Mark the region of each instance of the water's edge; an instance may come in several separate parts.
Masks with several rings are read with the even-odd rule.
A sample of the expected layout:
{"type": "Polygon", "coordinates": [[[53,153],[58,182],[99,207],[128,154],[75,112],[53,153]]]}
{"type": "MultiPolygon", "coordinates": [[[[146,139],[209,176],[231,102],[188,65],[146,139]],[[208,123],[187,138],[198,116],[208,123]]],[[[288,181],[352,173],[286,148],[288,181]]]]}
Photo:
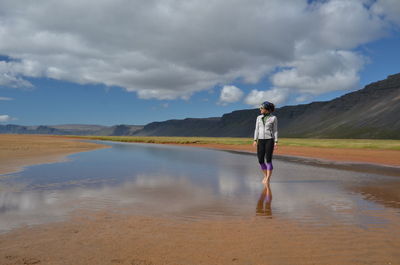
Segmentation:
{"type": "MultiPolygon", "coordinates": [[[[289,162],[304,164],[315,166],[359,172],[378,174],[389,176],[393,176],[400,177],[400,167],[396,166],[385,165],[379,164],[370,163],[354,162],[347,162],[330,160],[318,158],[305,157],[301,156],[283,155],[278,155],[274,154],[272,158],[284,161],[289,162]]],[[[189,146],[181,145],[190,148],[202,148],[212,150],[216,150],[226,152],[255,156],[256,154],[252,152],[236,150],[222,149],[211,148],[200,146],[199,147],[193,146],[189,146]]],[[[80,140],[86,142],[100,142],[104,143],[109,142],[115,143],[116,142],[120,143],[133,144],[141,144],[164,145],[169,145],[167,144],[147,143],[141,142],[137,143],[133,142],[124,142],[108,140],[80,140]]]]}
{"type": "MultiPolygon", "coordinates": [[[[314,158],[298,156],[284,155],[275,155],[274,153],[273,158],[284,161],[289,162],[304,164],[315,166],[346,170],[359,172],[379,174],[383,175],[392,176],[396,176],[400,177],[400,167],[385,165],[369,163],[344,162],[331,160],[314,158]]],[[[243,154],[248,155],[255,155],[255,153],[244,151],[229,150],[219,149],[213,149],[227,152],[243,154]]]]}

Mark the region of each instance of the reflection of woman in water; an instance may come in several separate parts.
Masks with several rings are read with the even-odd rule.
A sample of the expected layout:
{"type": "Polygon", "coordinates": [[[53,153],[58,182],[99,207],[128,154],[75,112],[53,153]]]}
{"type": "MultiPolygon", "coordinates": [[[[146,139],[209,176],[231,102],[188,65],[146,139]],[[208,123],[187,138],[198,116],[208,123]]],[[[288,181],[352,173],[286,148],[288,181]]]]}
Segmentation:
{"type": "Polygon", "coordinates": [[[271,207],[272,197],[272,192],[270,188],[270,184],[268,183],[266,183],[258,201],[256,211],[257,215],[264,215],[270,217],[272,217],[272,211],[271,207]],[[265,206],[264,204],[265,202],[265,206]]]}
{"type": "Polygon", "coordinates": [[[253,146],[257,146],[257,154],[260,166],[264,174],[263,184],[268,183],[272,174],[273,167],[272,162],[272,158],[273,152],[277,147],[278,140],[277,117],[271,114],[276,109],[273,103],[266,101],[261,104],[260,109],[261,114],[257,116],[254,134],[254,139],[253,146]],[[265,163],[265,157],[267,163],[265,163]]]}

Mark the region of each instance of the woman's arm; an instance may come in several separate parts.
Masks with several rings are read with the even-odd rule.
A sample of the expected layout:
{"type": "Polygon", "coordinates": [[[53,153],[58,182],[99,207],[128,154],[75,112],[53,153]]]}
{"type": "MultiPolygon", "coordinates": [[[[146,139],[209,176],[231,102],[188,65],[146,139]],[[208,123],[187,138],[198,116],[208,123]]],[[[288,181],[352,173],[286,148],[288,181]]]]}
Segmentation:
{"type": "Polygon", "coordinates": [[[276,144],[278,141],[278,121],[276,117],[275,118],[273,127],[275,142],[276,144]]]}
{"type": "Polygon", "coordinates": [[[254,141],[257,141],[258,137],[258,131],[259,127],[258,123],[259,125],[258,120],[258,116],[256,119],[256,122],[254,134],[254,141]]]}

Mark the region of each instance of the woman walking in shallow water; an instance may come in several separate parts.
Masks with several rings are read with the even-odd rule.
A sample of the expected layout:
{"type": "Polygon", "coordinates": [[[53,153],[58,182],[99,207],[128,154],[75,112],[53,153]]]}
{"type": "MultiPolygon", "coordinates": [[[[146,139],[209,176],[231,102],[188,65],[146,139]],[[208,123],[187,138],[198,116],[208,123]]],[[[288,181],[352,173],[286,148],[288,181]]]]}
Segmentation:
{"type": "Polygon", "coordinates": [[[274,104],[270,102],[266,101],[261,104],[260,109],[261,114],[257,116],[254,134],[254,139],[253,146],[257,146],[257,154],[258,160],[264,175],[264,179],[262,181],[264,184],[269,183],[272,173],[273,167],[272,163],[272,159],[273,151],[277,148],[278,140],[277,117],[271,113],[274,112],[275,108],[274,104]]]}

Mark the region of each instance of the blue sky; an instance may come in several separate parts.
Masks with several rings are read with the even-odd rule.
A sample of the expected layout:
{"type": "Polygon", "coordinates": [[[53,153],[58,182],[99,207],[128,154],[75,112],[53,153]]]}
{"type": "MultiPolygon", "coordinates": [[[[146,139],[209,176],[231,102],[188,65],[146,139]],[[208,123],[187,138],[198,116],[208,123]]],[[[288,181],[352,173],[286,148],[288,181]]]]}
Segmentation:
{"type": "MultiPolygon", "coordinates": [[[[143,125],[150,122],[191,117],[215,117],[235,110],[252,108],[264,100],[275,102],[278,107],[308,103],[314,101],[325,101],[364,87],[368,83],[380,80],[399,72],[400,23],[393,12],[400,9],[398,5],[393,8],[385,1],[368,1],[369,7],[357,6],[354,1],[331,1],[318,2],[313,5],[304,1],[300,7],[291,11],[298,12],[298,17],[294,16],[292,23],[271,28],[269,19],[261,15],[254,21],[240,18],[236,10],[229,10],[236,18],[216,16],[200,2],[195,3],[205,9],[198,11],[217,25],[227,22],[227,28],[238,21],[237,36],[222,32],[224,28],[210,29],[208,20],[199,20],[197,26],[201,30],[194,35],[194,29],[186,25],[184,17],[190,13],[187,8],[183,14],[176,6],[174,17],[181,14],[182,20],[170,25],[160,24],[151,29],[151,22],[145,27],[129,29],[134,36],[142,37],[132,39],[124,31],[116,32],[123,24],[118,21],[111,25],[113,40],[104,35],[104,43],[98,44],[105,33],[89,35],[98,29],[96,18],[89,15],[87,24],[79,24],[77,28],[67,23],[74,10],[67,6],[65,24],[54,25],[54,18],[39,18],[30,13],[29,8],[20,13],[11,11],[21,8],[22,2],[16,1],[5,9],[10,11],[0,16],[0,29],[15,33],[6,45],[0,45],[0,102],[0,124],[40,125],[73,124],[90,124],[111,125],[122,124],[143,125]],[[13,28],[6,22],[12,20],[31,21],[36,27],[13,28]],[[351,25],[340,25],[342,19],[338,14],[343,13],[343,8],[355,17],[351,25]],[[310,8],[312,18],[327,28],[309,29],[315,23],[304,16],[304,7],[310,8]],[[264,31],[279,40],[274,44],[270,39],[259,36],[264,31]],[[32,39],[24,40],[18,30],[32,34],[32,39]],[[166,33],[165,37],[155,36],[149,30],[159,30],[166,33]],[[333,10],[337,12],[330,18],[323,14],[333,10]],[[285,35],[290,28],[294,37],[285,35]],[[221,93],[224,86],[226,94],[224,99],[221,93]],[[293,25],[304,23],[294,30],[293,25]],[[179,32],[174,28],[179,23],[179,32]],[[254,33],[249,34],[249,29],[254,29],[254,33]],[[160,43],[154,42],[155,37],[160,43]]],[[[43,0],[43,12],[50,12],[53,7],[43,0]]],[[[154,15],[154,7],[143,7],[142,12],[154,15]]],[[[286,18],[287,14],[283,13],[274,18],[277,23],[286,18]]],[[[248,4],[249,12],[257,13],[258,7],[248,4]]],[[[111,12],[109,20],[119,20],[111,12]]],[[[108,6],[103,6],[97,11],[105,12],[108,6]]],[[[277,8],[283,5],[276,1],[277,8]]],[[[223,2],[216,9],[224,7],[223,2]]]]}

